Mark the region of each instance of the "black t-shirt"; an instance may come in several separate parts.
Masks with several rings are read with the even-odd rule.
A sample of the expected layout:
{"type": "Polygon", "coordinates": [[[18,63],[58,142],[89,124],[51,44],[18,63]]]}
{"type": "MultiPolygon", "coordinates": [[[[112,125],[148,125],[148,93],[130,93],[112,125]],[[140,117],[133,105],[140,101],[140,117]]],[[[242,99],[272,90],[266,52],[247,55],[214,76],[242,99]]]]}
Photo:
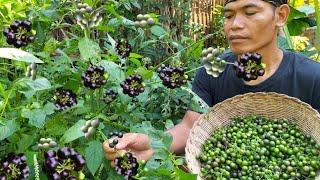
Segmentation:
{"type": "MultiPolygon", "coordinates": [[[[254,86],[248,85],[241,79],[237,77],[232,65],[228,65],[223,73],[217,78],[215,78],[207,74],[205,68],[202,68],[198,70],[192,85],[192,91],[194,92],[211,107],[212,106],[233,96],[250,92],[274,92],[288,95],[300,99],[300,100],[309,104],[320,112],[320,63],[312,60],[305,56],[294,52],[283,50],[284,55],[279,67],[273,75],[259,84],[254,86]]],[[[235,62],[237,57],[232,52],[221,55],[221,58],[229,62],[235,62]]]]}

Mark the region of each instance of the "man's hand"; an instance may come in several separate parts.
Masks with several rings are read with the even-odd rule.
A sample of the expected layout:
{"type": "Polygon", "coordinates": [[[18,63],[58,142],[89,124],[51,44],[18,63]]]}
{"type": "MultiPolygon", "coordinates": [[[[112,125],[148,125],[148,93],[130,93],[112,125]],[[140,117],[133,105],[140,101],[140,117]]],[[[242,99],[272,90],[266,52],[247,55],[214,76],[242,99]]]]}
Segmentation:
{"type": "Polygon", "coordinates": [[[154,152],[150,145],[151,144],[151,140],[148,136],[144,134],[134,133],[127,133],[123,135],[123,137],[118,139],[118,144],[114,147],[116,148],[110,148],[109,145],[109,141],[105,141],[103,144],[103,150],[104,148],[106,158],[110,160],[114,160],[118,155],[119,152],[124,151],[128,151],[132,152],[135,157],[139,160],[146,160],[150,159],[154,152]]]}

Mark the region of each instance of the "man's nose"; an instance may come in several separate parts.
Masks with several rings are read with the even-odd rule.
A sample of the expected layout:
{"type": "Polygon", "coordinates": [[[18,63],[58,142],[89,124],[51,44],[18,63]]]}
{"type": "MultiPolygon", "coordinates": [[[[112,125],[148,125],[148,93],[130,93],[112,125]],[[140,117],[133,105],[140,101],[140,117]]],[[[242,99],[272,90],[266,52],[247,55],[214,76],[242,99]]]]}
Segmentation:
{"type": "Polygon", "coordinates": [[[235,30],[244,28],[244,22],[243,17],[242,17],[239,15],[235,15],[235,16],[232,22],[231,27],[232,30],[235,30]]]}

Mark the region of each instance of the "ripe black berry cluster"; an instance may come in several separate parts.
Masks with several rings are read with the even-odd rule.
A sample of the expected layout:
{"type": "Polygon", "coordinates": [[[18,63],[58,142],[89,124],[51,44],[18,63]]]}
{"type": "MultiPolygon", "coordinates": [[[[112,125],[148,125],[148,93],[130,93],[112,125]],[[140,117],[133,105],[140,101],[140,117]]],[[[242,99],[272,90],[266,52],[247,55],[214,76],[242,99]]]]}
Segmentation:
{"type": "Polygon", "coordinates": [[[83,156],[75,151],[74,149],[66,147],[62,147],[64,148],[61,148],[56,152],[52,150],[48,151],[44,154],[45,160],[43,167],[44,172],[48,175],[49,179],[56,180],[64,179],[73,180],[77,180],[77,175],[83,168],[86,163],[86,162],[83,156]]]}
{"type": "Polygon", "coordinates": [[[104,75],[105,72],[103,67],[102,66],[98,66],[92,65],[87,70],[82,76],[83,81],[85,86],[91,89],[95,89],[99,88],[103,85],[106,84],[107,81],[104,75]]]}
{"type": "Polygon", "coordinates": [[[31,77],[32,80],[35,80],[36,78],[37,70],[36,72],[37,66],[37,64],[35,63],[33,63],[28,66],[27,67],[26,75],[27,77],[31,77]]]}
{"type": "Polygon", "coordinates": [[[46,149],[53,148],[57,146],[57,144],[53,139],[49,138],[42,138],[39,140],[38,147],[40,149],[46,149]]]}
{"type": "Polygon", "coordinates": [[[96,130],[99,126],[100,122],[98,119],[93,119],[95,120],[90,120],[86,121],[85,125],[81,127],[81,130],[84,134],[85,132],[85,138],[89,138],[90,137],[94,134],[96,130]]]}
{"type": "Polygon", "coordinates": [[[207,74],[208,74],[214,77],[218,77],[225,69],[226,65],[226,62],[218,57],[219,55],[223,53],[224,49],[225,48],[216,48],[211,47],[204,49],[202,52],[202,62],[206,70],[207,74]]]}
{"type": "Polygon", "coordinates": [[[185,73],[185,69],[182,67],[173,67],[162,64],[157,70],[157,72],[159,76],[163,83],[163,85],[169,88],[173,89],[179,87],[180,87],[186,83],[187,81],[187,79],[185,73]]]}
{"type": "Polygon", "coordinates": [[[21,20],[17,20],[13,22],[12,22],[9,28],[4,29],[3,33],[6,37],[7,39],[7,43],[11,45],[14,45],[14,47],[19,48],[23,46],[27,46],[27,44],[34,41],[34,36],[32,36],[31,31],[32,26],[31,22],[26,20],[20,21],[21,20]]]}
{"type": "Polygon", "coordinates": [[[132,47],[131,46],[128,42],[127,40],[121,39],[122,40],[118,40],[115,45],[115,49],[117,53],[121,58],[125,58],[129,56],[130,52],[132,51],[132,47]]]}
{"type": "Polygon", "coordinates": [[[262,56],[260,54],[256,53],[246,53],[242,55],[241,55],[239,59],[234,64],[234,68],[236,72],[236,74],[239,78],[243,78],[246,81],[256,80],[258,77],[259,76],[263,76],[265,72],[264,69],[264,64],[261,63],[262,56]]]}
{"type": "Polygon", "coordinates": [[[151,26],[154,25],[155,21],[154,20],[150,15],[146,14],[142,15],[144,14],[138,14],[137,17],[137,21],[134,22],[136,23],[134,23],[136,27],[141,27],[143,28],[147,26],[147,25],[151,26]]]}
{"type": "Polygon", "coordinates": [[[110,103],[114,100],[115,100],[118,94],[118,93],[116,92],[112,89],[107,89],[104,94],[103,96],[103,100],[106,104],[110,103]]]}
{"type": "Polygon", "coordinates": [[[57,89],[53,98],[55,101],[55,105],[58,110],[64,110],[70,108],[75,105],[77,104],[76,94],[75,94],[70,90],[63,89],[59,88],[60,89],[57,89]]]}
{"type": "Polygon", "coordinates": [[[29,175],[29,168],[27,165],[26,161],[27,159],[25,155],[21,153],[19,154],[10,153],[0,161],[0,180],[5,180],[9,179],[16,180],[27,180],[29,175]]]}
{"type": "Polygon", "coordinates": [[[123,91],[124,94],[128,94],[130,97],[134,97],[139,95],[140,93],[144,92],[145,88],[144,90],[143,80],[141,76],[139,75],[132,75],[125,79],[126,80],[119,85],[122,87],[123,91]]]}
{"type": "Polygon", "coordinates": [[[79,24],[80,25],[82,29],[89,28],[91,28],[99,25],[99,24],[102,20],[103,19],[100,11],[99,10],[95,10],[90,6],[86,3],[77,3],[76,5],[77,7],[76,12],[76,16],[77,24],[79,24]]]}
{"type": "Polygon", "coordinates": [[[109,133],[109,139],[111,139],[113,140],[109,143],[109,147],[112,148],[114,148],[118,143],[118,139],[116,138],[112,139],[114,137],[122,138],[123,137],[123,133],[121,132],[113,132],[109,133]]]}
{"type": "Polygon", "coordinates": [[[118,157],[114,159],[115,169],[119,175],[120,174],[123,175],[126,180],[132,179],[132,176],[136,175],[138,170],[139,165],[137,161],[136,157],[135,157],[131,154],[133,153],[127,152],[122,156],[118,157]]]}

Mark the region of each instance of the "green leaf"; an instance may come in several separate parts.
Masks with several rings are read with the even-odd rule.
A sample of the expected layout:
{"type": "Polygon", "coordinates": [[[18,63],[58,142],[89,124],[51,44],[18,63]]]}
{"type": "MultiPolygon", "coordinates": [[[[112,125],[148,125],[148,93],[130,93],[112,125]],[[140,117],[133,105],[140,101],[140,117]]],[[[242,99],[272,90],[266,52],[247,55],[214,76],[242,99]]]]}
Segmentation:
{"type": "Polygon", "coordinates": [[[95,173],[98,169],[103,160],[103,155],[102,144],[98,141],[91,141],[85,151],[85,155],[86,161],[88,163],[86,163],[89,170],[92,173],[93,177],[95,173]]]}
{"type": "Polygon", "coordinates": [[[90,59],[99,57],[100,49],[99,45],[93,41],[87,38],[81,38],[79,42],[78,47],[80,51],[81,57],[86,61],[90,60],[90,59]]]}
{"type": "Polygon", "coordinates": [[[295,19],[298,19],[307,17],[306,13],[300,11],[292,7],[290,7],[290,14],[287,21],[289,24],[290,22],[291,21],[295,19]]]}
{"type": "Polygon", "coordinates": [[[21,86],[25,87],[29,87],[32,91],[37,91],[50,89],[51,88],[51,84],[49,80],[43,77],[40,77],[35,80],[31,80],[30,78],[24,78],[19,81],[20,85],[21,86]]]}
{"type": "Polygon", "coordinates": [[[137,67],[136,72],[142,76],[144,81],[145,80],[152,78],[153,74],[153,73],[154,72],[149,70],[145,67],[142,66],[138,68],[137,67]]]}
{"type": "Polygon", "coordinates": [[[143,58],[143,56],[139,54],[135,53],[130,52],[132,53],[129,54],[129,58],[134,58],[138,59],[143,58]]]}
{"type": "Polygon", "coordinates": [[[291,22],[287,24],[289,32],[291,36],[298,36],[302,34],[306,29],[308,26],[309,28],[309,26],[308,22],[302,21],[304,20],[298,19],[300,20],[292,20],[291,22]]]}
{"type": "Polygon", "coordinates": [[[67,122],[64,120],[62,115],[58,115],[60,116],[54,116],[54,118],[50,120],[48,120],[44,127],[47,133],[53,136],[62,136],[68,129],[67,122]]]}
{"type": "Polygon", "coordinates": [[[56,106],[52,103],[48,102],[43,108],[43,109],[46,114],[46,115],[50,115],[54,113],[55,107],[56,106]]]}
{"type": "Polygon", "coordinates": [[[29,146],[31,146],[35,137],[35,136],[32,135],[22,134],[22,136],[17,143],[18,147],[18,152],[22,152],[26,150],[29,146]]]}
{"type": "Polygon", "coordinates": [[[43,63],[43,61],[42,61],[30,53],[27,52],[19,49],[13,48],[0,48],[0,56],[1,58],[5,58],[13,60],[21,61],[29,63],[43,63]]]}
{"type": "Polygon", "coordinates": [[[278,36],[277,41],[278,39],[278,46],[283,49],[290,49],[289,45],[288,45],[287,41],[284,37],[278,36]]]}
{"type": "Polygon", "coordinates": [[[83,120],[79,120],[78,122],[65,132],[65,133],[60,140],[61,143],[64,144],[71,142],[83,136],[84,136],[84,134],[81,130],[81,128],[85,123],[87,121],[83,120]]]}
{"type": "Polygon", "coordinates": [[[109,80],[114,81],[117,83],[119,83],[123,81],[124,81],[125,77],[125,74],[124,73],[117,64],[111,61],[109,61],[104,60],[101,64],[105,69],[108,72],[109,76],[109,80]]]}
{"type": "Polygon", "coordinates": [[[152,34],[153,34],[159,37],[165,35],[166,33],[165,29],[164,29],[161,27],[157,25],[155,25],[151,27],[151,30],[152,34]]]}
{"type": "Polygon", "coordinates": [[[34,126],[38,128],[42,128],[44,126],[46,117],[46,112],[41,109],[32,109],[34,110],[26,109],[22,109],[22,111],[21,113],[22,117],[30,119],[29,120],[29,124],[34,126]]]}
{"type": "Polygon", "coordinates": [[[173,126],[174,128],[174,124],[172,120],[171,119],[167,119],[165,123],[166,130],[167,129],[171,129],[173,126]]]}
{"type": "Polygon", "coordinates": [[[7,120],[9,121],[5,121],[5,125],[4,126],[0,125],[0,141],[1,141],[6,138],[10,136],[21,127],[19,125],[15,120],[7,120]]]}
{"type": "Polygon", "coordinates": [[[141,62],[137,59],[134,58],[130,58],[130,61],[134,63],[137,67],[141,67],[141,62]]]}
{"type": "Polygon", "coordinates": [[[185,172],[182,170],[178,168],[175,168],[175,174],[176,172],[175,176],[176,176],[175,180],[196,180],[197,178],[197,174],[193,174],[185,172]]]}

